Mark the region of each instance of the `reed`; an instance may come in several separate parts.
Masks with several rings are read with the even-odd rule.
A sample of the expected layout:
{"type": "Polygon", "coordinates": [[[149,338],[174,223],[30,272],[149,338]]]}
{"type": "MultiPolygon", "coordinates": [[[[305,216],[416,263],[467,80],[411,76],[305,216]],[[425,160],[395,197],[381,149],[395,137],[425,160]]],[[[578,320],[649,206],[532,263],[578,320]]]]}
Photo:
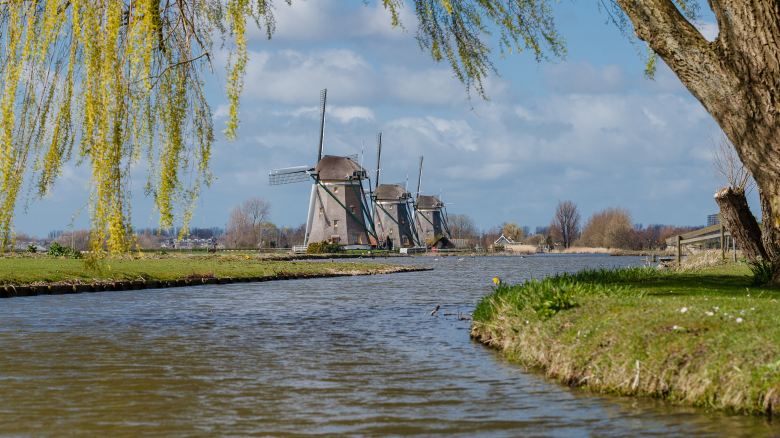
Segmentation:
{"type": "Polygon", "coordinates": [[[609,254],[610,250],[606,248],[577,247],[571,247],[564,250],[563,253],[570,254],[609,254]]]}
{"type": "Polygon", "coordinates": [[[506,245],[506,252],[510,253],[528,255],[536,254],[538,250],[537,246],[533,245],[506,245]]]}

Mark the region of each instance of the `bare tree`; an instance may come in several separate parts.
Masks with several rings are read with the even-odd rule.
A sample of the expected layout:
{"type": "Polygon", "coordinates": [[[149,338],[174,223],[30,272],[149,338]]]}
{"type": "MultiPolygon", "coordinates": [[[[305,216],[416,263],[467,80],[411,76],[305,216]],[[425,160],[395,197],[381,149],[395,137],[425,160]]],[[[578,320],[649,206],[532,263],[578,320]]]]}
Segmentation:
{"type": "Polygon", "coordinates": [[[631,213],[628,209],[611,207],[592,214],[586,223],[582,231],[581,244],[587,247],[603,247],[607,248],[618,247],[626,240],[626,235],[627,231],[633,230],[631,213]]]}
{"type": "Polygon", "coordinates": [[[143,233],[136,233],[136,246],[143,249],[151,249],[159,247],[161,236],[154,233],[148,228],[146,228],[143,233]]]}
{"type": "Polygon", "coordinates": [[[271,203],[266,201],[262,198],[254,197],[243,201],[232,209],[227,223],[225,229],[226,234],[223,240],[227,246],[231,246],[235,248],[242,247],[254,247],[260,245],[263,238],[264,233],[268,234],[267,226],[271,210],[271,203]]]}
{"type": "Polygon", "coordinates": [[[85,229],[81,229],[73,231],[66,231],[60,234],[54,241],[63,246],[71,247],[77,250],[88,250],[89,248],[90,231],[85,229]]]}
{"type": "Polygon", "coordinates": [[[247,223],[248,229],[251,234],[251,239],[254,246],[261,242],[263,225],[269,222],[271,210],[271,203],[260,197],[252,197],[242,202],[242,208],[244,212],[248,217],[247,223]]]}
{"type": "Polygon", "coordinates": [[[569,248],[579,235],[580,225],[580,216],[576,204],[568,200],[566,201],[559,201],[553,218],[550,225],[550,232],[553,238],[553,243],[560,243],[565,248],[569,248]]]}
{"type": "Polygon", "coordinates": [[[459,215],[453,215],[449,217],[449,226],[452,238],[457,239],[467,239],[469,240],[478,238],[478,229],[473,219],[469,216],[465,214],[461,214],[459,215]]]}

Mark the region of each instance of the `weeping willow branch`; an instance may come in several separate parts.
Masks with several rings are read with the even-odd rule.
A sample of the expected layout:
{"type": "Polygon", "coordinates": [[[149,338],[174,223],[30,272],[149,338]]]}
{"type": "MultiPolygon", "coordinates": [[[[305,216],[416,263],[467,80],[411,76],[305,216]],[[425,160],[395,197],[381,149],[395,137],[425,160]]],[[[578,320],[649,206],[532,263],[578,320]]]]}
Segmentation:
{"type": "Polygon", "coordinates": [[[251,16],[258,25],[275,28],[271,8],[265,1],[233,0],[24,0],[0,2],[0,245],[6,247],[12,242],[14,212],[26,179],[36,197],[48,196],[69,159],[91,168],[89,208],[93,249],[98,252],[125,253],[133,239],[130,226],[130,169],[144,158],[150,170],[146,190],[153,197],[163,228],[179,217],[186,225],[201,187],[211,184],[209,165],[214,137],[211,112],[203,93],[203,68],[211,69],[212,35],[218,35],[232,46],[228,76],[229,116],[225,133],[232,140],[238,127],[238,107],[246,64],[246,19],[251,16]]]}

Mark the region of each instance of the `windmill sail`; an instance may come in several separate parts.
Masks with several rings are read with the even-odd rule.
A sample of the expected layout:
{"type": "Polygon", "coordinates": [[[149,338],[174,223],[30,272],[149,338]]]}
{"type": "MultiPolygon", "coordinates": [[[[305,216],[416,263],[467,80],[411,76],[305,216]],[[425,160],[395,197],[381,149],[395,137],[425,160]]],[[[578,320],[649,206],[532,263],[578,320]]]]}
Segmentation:
{"type": "Polygon", "coordinates": [[[417,190],[415,194],[416,199],[420,195],[421,181],[423,165],[423,162],[424,156],[420,156],[420,163],[419,168],[418,183],[417,190]]]}
{"type": "Polygon", "coordinates": [[[272,170],[269,175],[269,186],[302,182],[309,181],[310,177],[306,172],[311,169],[309,166],[298,166],[294,167],[272,170]]]}
{"type": "Polygon", "coordinates": [[[380,175],[381,154],[382,144],[382,133],[378,133],[380,134],[377,134],[377,162],[376,179],[375,186],[378,187],[380,183],[379,177],[380,175]]]}
{"type": "Polygon", "coordinates": [[[327,88],[321,91],[320,101],[321,107],[321,115],[320,138],[319,145],[317,162],[319,162],[322,158],[324,142],[324,134],[325,124],[326,108],[327,92],[327,88]]]}

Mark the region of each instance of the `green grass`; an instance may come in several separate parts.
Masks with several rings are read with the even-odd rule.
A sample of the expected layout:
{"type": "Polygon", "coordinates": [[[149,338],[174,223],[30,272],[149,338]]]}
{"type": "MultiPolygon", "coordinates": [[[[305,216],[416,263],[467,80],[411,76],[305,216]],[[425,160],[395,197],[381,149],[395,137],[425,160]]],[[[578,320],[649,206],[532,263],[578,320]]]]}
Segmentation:
{"type": "Polygon", "coordinates": [[[756,413],[764,412],[780,398],[780,292],[775,288],[751,286],[751,270],[745,265],[729,264],[686,273],[637,268],[617,270],[591,270],[518,285],[500,285],[475,308],[472,336],[500,349],[510,358],[524,365],[541,367],[549,375],[567,384],[583,386],[594,391],[630,395],[646,395],[663,398],[675,403],[700,406],[711,409],[756,413]],[[544,312],[537,289],[546,282],[546,288],[571,291],[570,299],[575,305],[544,312]]]}
{"type": "Polygon", "coordinates": [[[162,256],[146,255],[103,260],[99,270],[85,269],[85,260],[78,260],[40,255],[7,255],[0,258],[0,285],[21,285],[39,282],[49,283],[64,282],[87,282],[113,280],[165,280],[178,279],[194,274],[212,274],[217,277],[246,277],[272,275],[280,272],[301,273],[346,272],[385,269],[392,266],[372,263],[324,262],[264,260],[262,255],[242,255],[238,253],[226,254],[191,256],[168,255],[162,256]]]}

